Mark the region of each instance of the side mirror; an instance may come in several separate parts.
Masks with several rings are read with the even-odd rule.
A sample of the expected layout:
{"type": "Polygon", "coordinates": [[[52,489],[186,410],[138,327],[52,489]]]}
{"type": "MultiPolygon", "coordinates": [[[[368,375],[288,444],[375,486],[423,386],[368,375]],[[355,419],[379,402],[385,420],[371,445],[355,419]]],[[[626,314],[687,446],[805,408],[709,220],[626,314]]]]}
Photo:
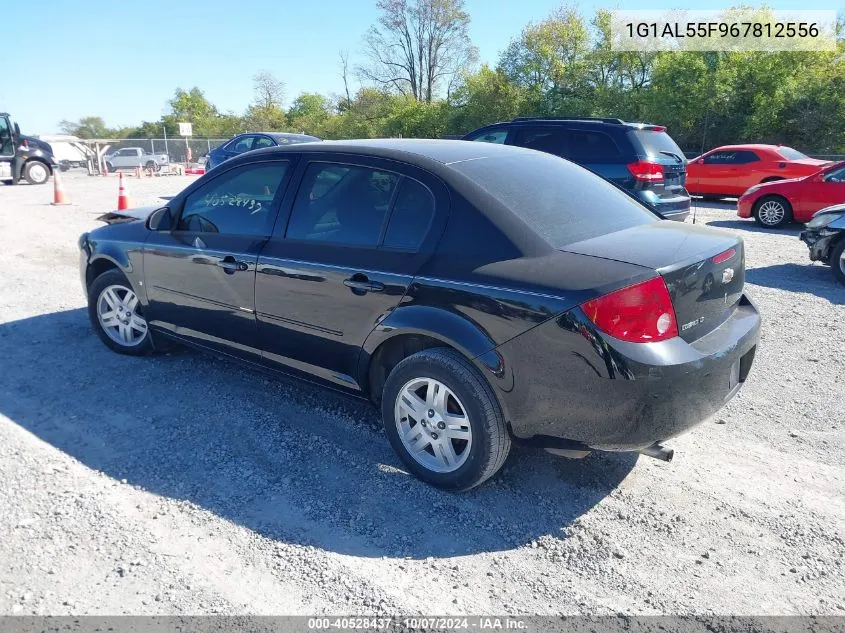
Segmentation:
{"type": "Polygon", "coordinates": [[[694,162],[699,165],[704,164],[704,159],[698,159],[694,162]]]}
{"type": "Polygon", "coordinates": [[[169,207],[163,207],[153,212],[147,219],[147,228],[152,231],[171,231],[173,218],[169,207]]]}
{"type": "Polygon", "coordinates": [[[21,135],[20,129],[18,123],[14,123],[14,128],[15,132],[18,137],[21,135]]]}

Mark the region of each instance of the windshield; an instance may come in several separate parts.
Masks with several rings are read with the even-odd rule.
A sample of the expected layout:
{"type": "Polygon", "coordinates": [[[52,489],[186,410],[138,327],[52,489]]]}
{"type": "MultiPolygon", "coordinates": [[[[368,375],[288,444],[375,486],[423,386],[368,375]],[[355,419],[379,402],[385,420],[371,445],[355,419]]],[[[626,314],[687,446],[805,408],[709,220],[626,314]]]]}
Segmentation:
{"type": "Polygon", "coordinates": [[[584,240],[643,224],[658,221],[657,216],[612,185],[589,171],[561,158],[538,152],[510,152],[506,155],[498,155],[455,163],[451,167],[468,177],[505,206],[556,249],[584,240]]]}
{"type": "Polygon", "coordinates": [[[810,158],[802,153],[792,148],[788,147],[780,147],[776,150],[782,157],[788,160],[800,160],[810,158]]]}

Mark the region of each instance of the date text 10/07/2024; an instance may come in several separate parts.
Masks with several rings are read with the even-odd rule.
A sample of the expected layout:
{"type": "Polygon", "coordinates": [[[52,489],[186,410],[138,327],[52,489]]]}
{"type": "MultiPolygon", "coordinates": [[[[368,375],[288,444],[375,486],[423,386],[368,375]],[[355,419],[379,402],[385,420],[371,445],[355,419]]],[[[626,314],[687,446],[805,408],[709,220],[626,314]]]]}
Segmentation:
{"type": "Polygon", "coordinates": [[[651,37],[674,38],[678,39],[687,38],[699,38],[720,37],[745,38],[749,37],[758,38],[814,38],[819,36],[820,32],[818,24],[805,22],[780,22],[770,23],[748,22],[731,23],[723,22],[689,22],[683,23],[629,22],[625,24],[629,37],[647,38],[651,37]]]}

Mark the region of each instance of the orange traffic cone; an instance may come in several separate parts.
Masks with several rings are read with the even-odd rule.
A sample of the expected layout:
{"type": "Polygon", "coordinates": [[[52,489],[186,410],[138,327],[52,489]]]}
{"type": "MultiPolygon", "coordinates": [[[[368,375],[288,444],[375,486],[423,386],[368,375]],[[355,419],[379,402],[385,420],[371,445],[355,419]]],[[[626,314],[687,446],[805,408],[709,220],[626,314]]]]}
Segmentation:
{"type": "Polygon", "coordinates": [[[124,210],[129,209],[130,205],[123,179],[123,173],[119,171],[119,190],[118,203],[117,210],[124,210]]]}
{"type": "Polygon", "coordinates": [[[61,180],[59,170],[55,169],[53,174],[54,184],[54,201],[50,204],[55,205],[67,205],[71,204],[64,190],[61,180]]]}

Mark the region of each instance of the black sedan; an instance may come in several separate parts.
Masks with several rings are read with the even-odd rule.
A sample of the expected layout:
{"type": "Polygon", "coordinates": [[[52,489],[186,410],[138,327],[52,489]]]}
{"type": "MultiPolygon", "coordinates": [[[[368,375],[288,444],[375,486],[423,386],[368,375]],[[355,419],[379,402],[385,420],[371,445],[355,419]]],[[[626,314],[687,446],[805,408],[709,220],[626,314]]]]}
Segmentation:
{"type": "Polygon", "coordinates": [[[318,137],[303,134],[285,133],[250,133],[238,135],[222,145],[213,149],[208,155],[205,166],[207,171],[227,160],[249,151],[257,149],[309,142],[320,141],[318,137]]]}
{"type": "Polygon", "coordinates": [[[744,292],[744,242],[734,234],[660,219],[604,180],[561,158],[527,149],[456,141],[376,140],[304,144],[263,150],[231,160],[198,180],[162,207],[106,214],[108,225],[80,236],[81,269],[92,325],[105,344],[119,353],[146,354],[169,338],[269,369],[308,379],[372,400],[380,406],[388,439],[409,470],[429,483],[449,489],[469,489],[496,473],[516,441],[575,456],[592,450],[635,451],[667,459],[672,452],[659,444],[711,416],[737,392],[749,374],[759,336],[760,316],[744,292]]]}

